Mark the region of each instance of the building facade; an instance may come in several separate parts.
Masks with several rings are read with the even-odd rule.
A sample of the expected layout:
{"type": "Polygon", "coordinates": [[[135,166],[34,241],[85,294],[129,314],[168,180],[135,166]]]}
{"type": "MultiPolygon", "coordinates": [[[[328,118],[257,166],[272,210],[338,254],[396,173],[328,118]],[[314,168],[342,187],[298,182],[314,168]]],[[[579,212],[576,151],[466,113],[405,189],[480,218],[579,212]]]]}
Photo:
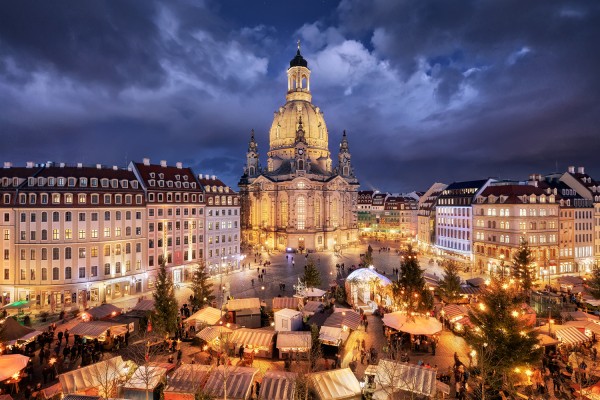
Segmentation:
{"type": "Polygon", "coordinates": [[[342,136],[336,163],[332,162],[329,147],[329,135],[321,109],[313,104],[310,83],[311,72],[299,49],[287,72],[288,84],[285,104],[276,111],[269,134],[269,148],[266,168],[262,168],[259,162],[258,146],[252,133],[248,149],[244,171],[239,183],[242,212],[242,229],[243,241],[248,245],[269,250],[285,248],[319,250],[336,248],[356,241],[358,237],[357,220],[356,214],[358,181],[354,173],[346,132],[342,136]]]}
{"type": "Polygon", "coordinates": [[[435,243],[436,221],[435,207],[437,200],[437,198],[447,186],[445,183],[434,183],[421,197],[417,206],[417,239],[419,248],[424,251],[432,251],[432,247],[435,243]]]}

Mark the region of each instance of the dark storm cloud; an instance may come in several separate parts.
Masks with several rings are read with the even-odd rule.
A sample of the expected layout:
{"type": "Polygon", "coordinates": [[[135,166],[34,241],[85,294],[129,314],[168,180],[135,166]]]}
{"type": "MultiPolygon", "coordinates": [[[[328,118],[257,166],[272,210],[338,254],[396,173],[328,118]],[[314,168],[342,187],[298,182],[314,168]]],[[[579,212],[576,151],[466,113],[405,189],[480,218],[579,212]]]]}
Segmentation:
{"type": "Polygon", "coordinates": [[[273,111],[283,104],[286,89],[285,72],[297,38],[302,38],[302,51],[310,64],[313,101],[325,113],[333,159],[343,129],[347,130],[356,171],[364,185],[390,191],[425,189],[434,181],[447,182],[491,176],[522,179],[530,173],[544,173],[573,164],[584,165],[599,180],[600,112],[600,55],[595,48],[600,41],[600,4],[588,1],[561,2],[406,0],[354,0],[309,2],[303,11],[292,15],[282,2],[184,1],[118,1],[6,2],[0,8],[0,159],[16,162],[47,160],[124,165],[127,160],[182,161],[201,172],[217,175],[235,187],[243,166],[250,129],[255,129],[263,160],[268,149],[268,135],[273,111]]]}

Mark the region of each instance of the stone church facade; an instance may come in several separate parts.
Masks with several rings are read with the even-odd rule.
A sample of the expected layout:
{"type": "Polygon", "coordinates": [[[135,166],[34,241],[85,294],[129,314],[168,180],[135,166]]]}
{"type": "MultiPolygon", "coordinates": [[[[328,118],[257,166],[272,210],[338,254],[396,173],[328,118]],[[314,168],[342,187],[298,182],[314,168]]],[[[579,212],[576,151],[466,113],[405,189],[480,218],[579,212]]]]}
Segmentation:
{"type": "Polygon", "coordinates": [[[288,86],[285,104],[276,111],[269,135],[269,148],[266,167],[262,167],[259,161],[258,145],[252,130],[243,174],[239,182],[241,203],[241,223],[243,243],[272,250],[298,249],[315,250],[335,250],[358,240],[356,208],[359,183],[354,173],[346,133],[342,137],[336,162],[332,162],[329,146],[329,134],[321,110],[311,102],[310,77],[311,72],[298,47],[297,55],[290,61],[290,67],[287,72],[288,86]]]}

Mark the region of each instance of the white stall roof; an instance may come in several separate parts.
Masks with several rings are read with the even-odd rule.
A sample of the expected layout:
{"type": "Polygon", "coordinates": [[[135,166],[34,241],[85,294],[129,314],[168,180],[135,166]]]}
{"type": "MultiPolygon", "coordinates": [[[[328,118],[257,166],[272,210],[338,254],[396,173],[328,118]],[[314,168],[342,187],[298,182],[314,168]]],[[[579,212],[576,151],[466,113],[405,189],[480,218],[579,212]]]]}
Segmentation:
{"type": "Polygon", "coordinates": [[[71,335],[75,335],[93,337],[97,337],[101,335],[109,329],[121,326],[127,326],[127,324],[117,322],[105,321],[91,321],[89,322],[81,322],[76,325],[69,331],[71,335]]]}
{"type": "Polygon", "coordinates": [[[227,302],[227,311],[236,311],[244,309],[253,308],[260,308],[261,304],[259,298],[241,298],[237,299],[232,299],[227,302]]]}
{"type": "Polygon", "coordinates": [[[224,381],[226,382],[227,392],[227,399],[235,400],[242,399],[246,400],[254,382],[254,377],[259,370],[257,368],[225,366],[221,366],[214,368],[209,377],[204,388],[205,393],[216,398],[224,398],[224,381]]]}
{"type": "Polygon", "coordinates": [[[186,319],[186,323],[190,324],[191,322],[196,323],[197,320],[208,325],[213,325],[217,323],[220,319],[222,315],[222,311],[218,309],[211,307],[206,307],[199,310],[186,319]]]}
{"type": "Polygon", "coordinates": [[[315,313],[320,311],[324,308],[324,304],[322,302],[316,301],[308,301],[307,303],[302,309],[303,312],[310,312],[315,313]]]}
{"type": "Polygon", "coordinates": [[[273,297],[272,307],[274,310],[279,309],[289,308],[290,309],[297,309],[299,305],[300,301],[300,299],[292,297],[273,297]]]}
{"type": "Polygon", "coordinates": [[[123,386],[123,388],[143,390],[149,389],[153,389],[164,380],[168,369],[158,366],[141,366],[136,369],[131,377],[123,386]]]}
{"type": "Polygon", "coordinates": [[[126,376],[129,371],[128,363],[123,360],[121,356],[117,356],[107,360],[103,361],[59,375],[59,380],[65,394],[84,391],[89,389],[101,387],[103,382],[105,386],[107,378],[116,381],[126,376]]]}
{"type": "Polygon", "coordinates": [[[260,390],[259,399],[279,400],[293,400],[295,397],[295,384],[297,377],[296,373],[272,370],[266,372],[263,378],[260,390]]]}
{"type": "Polygon", "coordinates": [[[348,368],[332,370],[309,374],[309,379],[313,388],[317,392],[319,400],[361,399],[362,395],[361,387],[358,380],[352,371],[348,368]]]}
{"type": "Polygon", "coordinates": [[[319,334],[319,340],[333,343],[338,344],[342,337],[342,329],[338,327],[321,326],[319,334]]]}
{"type": "Polygon", "coordinates": [[[394,388],[430,397],[435,397],[437,387],[436,384],[436,370],[419,366],[414,364],[404,363],[386,359],[381,359],[378,365],[375,380],[378,386],[386,388],[394,388]]]}
{"type": "Polygon", "coordinates": [[[555,326],[556,331],[555,332],[557,339],[563,344],[575,345],[583,343],[589,340],[587,336],[577,328],[572,326],[562,326],[564,327],[555,326]]]}
{"type": "Polygon", "coordinates": [[[231,342],[239,346],[243,344],[244,346],[251,345],[254,347],[270,347],[276,332],[272,330],[258,329],[241,328],[234,331],[231,337],[231,342]]]}
{"type": "Polygon", "coordinates": [[[312,337],[310,331],[293,331],[289,332],[278,332],[276,346],[279,349],[301,349],[310,348],[312,345],[312,337]]]}
{"type": "Polygon", "coordinates": [[[233,331],[227,327],[221,326],[210,326],[205,328],[195,336],[207,342],[210,342],[216,338],[222,335],[229,335],[233,331]]]}
{"type": "Polygon", "coordinates": [[[293,318],[297,316],[303,314],[299,311],[286,308],[284,308],[274,313],[274,315],[277,315],[289,318],[293,318]]]}
{"type": "Polygon", "coordinates": [[[361,315],[358,313],[350,309],[336,309],[336,311],[330,315],[324,323],[325,326],[337,327],[341,327],[346,326],[352,330],[356,330],[360,326],[361,320],[361,315]]]}
{"type": "Polygon", "coordinates": [[[121,313],[122,309],[115,306],[111,304],[102,304],[102,305],[95,307],[89,309],[84,312],[88,314],[95,319],[100,319],[108,317],[112,315],[116,315],[121,313]]]}
{"type": "Polygon", "coordinates": [[[207,365],[193,364],[183,364],[173,372],[168,381],[165,392],[170,393],[184,393],[195,394],[205,381],[210,371],[211,367],[207,365]]]}
{"type": "Polygon", "coordinates": [[[153,299],[146,299],[139,301],[132,309],[132,310],[141,311],[150,311],[154,310],[155,306],[155,300],[153,299]]]}
{"type": "Polygon", "coordinates": [[[400,312],[391,313],[385,314],[383,318],[383,323],[387,326],[402,332],[418,335],[432,335],[442,331],[442,325],[436,318],[420,316],[408,316],[404,313],[400,312]]]}

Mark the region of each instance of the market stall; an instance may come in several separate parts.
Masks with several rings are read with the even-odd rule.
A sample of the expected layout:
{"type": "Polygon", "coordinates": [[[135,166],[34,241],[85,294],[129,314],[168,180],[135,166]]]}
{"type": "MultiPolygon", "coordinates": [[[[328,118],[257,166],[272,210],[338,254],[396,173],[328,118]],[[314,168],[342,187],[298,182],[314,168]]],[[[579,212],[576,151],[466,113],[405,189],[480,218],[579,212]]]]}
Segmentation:
{"type": "Polygon", "coordinates": [[[173,372],[173,374],[168,378],[166,387],[163,392],[164,400],[194,400],[198,391],[205,383],[211,368],[210,366],[197,364],[183,364],[173,372]]]}
{"type": "Polygon", "coordinates": [[[217,351],[221,350],[222,344],[227,342],[230,336],[233,331],[227,327],[221,326],[210,326],[205,328],[195,336],[205,342],[206,348],[202,349],[206,351],[210,349],[217,351]]]}
{"type": "Polygon", "coordinates": [[[339,327],[321,326],[319,333],[319,339],[322,344],[326,345],[335,346],[339,346],[343,344],[347,339],[349,335],[349,331],[343,329],[339,327]]]}
{"type": "Polygon", "coordinates": [[[370,268],[358,268],[347,276],[345,283],[346,295],[348,304],[358,307],[365,306],[369,306],[373,311],[379,306],[390,306],[392,302],[390,297],[383,289],[391,284],[391,280],[387,277],[370,268]]]}
{"type": "Polygon", "coordinates": [[[274,339],[276,332],[272,330],[262,329],[255,329],[241,328],[234,331],[233,332],[230,339],[236,349],[243,345],[245,349],[245,352],[253,352],[255,356],[266,358],[272,358],[273,356],[274,339]]]}
{"type": "Polygon", "coordinates": [[[302,313],[294,309],[290,309],[284,308],[274,313],[274,322],[276,331],[296,331],[302,329],[303,324],[303,320],[302,313]]]}
{"type": "Polygon", "coordinates": [[[126,383],[121,386],[121,396],[129,400],[160,400],[161,396],[161,390],[166,379],[167,369],[157,366],[141,366],[136,369],[131,377],[126,383]]]}
{"type": "Polygon", "coordinates": [[[305,358],[307,357],[312,345],[312,337],[310,331],[296,331],[294,332],[279,332],[277,336],[276,347],[279,351],[279,358],[283,359],[286,358],[305,358]]]}
{"type": "Polygon", "coordinates": [[[571,326],[559,325],[555,325],[554,328],[555,334],[561,345],[570,345],[575,346],[586,342],[590,340],[585,334],[575,327],[571,326]]]}
{"type": "Polygon", "coordinates": [[[362,398],[362,392],[360,384],[353,372],[349,368],[345,368],[312,373],[308,375],[310,384],[316,395],[318,400],[358,400],[362,398]]]}
{"type": "Polygon", "coordinates": [[[132,310],[137,311],[145,311],[143,312],[149,311],[153,311],[155,308],[155,300],[153,299],[143,299],[138,302],[132,309],[132,310]]]}
{"type": "Polygon", "coordinates": [[[295,373],[272,370],[266,372],[263,378],[258,398],[260,399],[279,400],[295,400],[295,393],[297,374],[295,373]]]}
{"type": "Polygon", "coordinates": [[[437,319],[426,316],[409,316],[402,312],[386,313],[383,318],[383,323],[390,328],[413,335],[423,335],[430,336],[441,332],[442,328],[442,324],[437,319]]]}
{"type": "Polygon", "coordinates": [[[227,311],[237,311],[245,309],[253,309],[261,307],[261,303],[259,298],[240,298],[238,299],[231,299],[227,302],[226,307],[227,311]]]}
{"type": "Polygon", "coordinates": [[[135,366],[131,361],[124,361],[120,355],[107,360],[102,361],[58,375],[59,383],[61,383],[63,394],[73,394],[96,395],[107,397],[114,397],[119,382],[123,381],[135,366]]]}
{"type": "Polygon", "coordinates": [[[12,379],[18,383],[21,377],[22,370],[27,367],[30,358],[26,356],[19,354],[10,354],[6,355],[0,355],[0,381],[5,381],[8,379],[12,379]]]}
{"type": "Polygon", "coordinates": [[[110,318],[119,315],[122,311],[122,309],[111,304],[102,304],[102,305],[95,307],[89,309],[81,313],[81,317],[84,321],[99,320],[110,318]]]}
{"type": "Polygon", "coordinates": [[[437,371],[434,369],[387,359],[383,359],[378,362],[374,380],[376,387],[374,395],[374,399],[387,400],[390,393],[401,391],[431,398],[435,398],[437,387],[436,375],[437,371]]]}
{"type": "Polygon", "coordinates": [[[223,313],[221,310],[211,307],[206,307],[199,310],[193,314],[185,320],[185,324],[189,327],[193,326],[197,330],[203,326],[207,326],[214,325],[220,320],[223,313]]]}
{"type": "Polygon", "coordinates": [[[272,303],[272,309],[275,313],[279,310],[287,308],[290,309],[297,310],[302,303],[301,299],[296,298],[292,297],[274,297],[272,303]]]}
{"type": "Polygon", "coordinates": [[[327,318],[323,324],[324,326],[337,327],[341,328],[344,330],[357,330],[361,323],[361,315],[353,310],[336,308],[332,314],[327,318]]]}
{"type": "Polygon", "coordinates": [[[302,311],[304,317],[309,317],[315,314],[316,313],[321,312],[323,311],[325,306],[322,302],[318,301],[308,301],[304,306],[299,309],[302,311]]]}
{"type": "Polygon", "coordinates": [[[12,317],[7,317],[0,325],[0,343],[6,346],[22,346],[30,342],[43,332],[21,325],[18,321],[12,317]]]}
{"type": "Polygon", "coordinates": [[[574,321],[569,321],[565,322],[564,326],[572,326],[577,328],[585,334],[589,338],[600,338],[600,324],[596,322],[592,321],[582,320],[576,320],[574,321]]]}
{"type": "Polygon", "coordinates": [[[224,398],[225,390],[227,399],[232,400],[246,400],[252,398],[252,389],[255,375],[259,372],[258,368],[225,366],[221,365],[212,371],[204,387],[204,393],[215,398],[224,398]]]}
{"type": "Polygon", "coordinates": [[[125,323],[113,321],[92,321],[88,322],[79,322],[78,324],[71,328],[70,333],[73,335],[77,335],[90,340],[96,339],[103,344],[106,348],[112,348],[114,344],[115,340],[118,336],[124,336],[129,329],[129,325],[125,323]]]}

